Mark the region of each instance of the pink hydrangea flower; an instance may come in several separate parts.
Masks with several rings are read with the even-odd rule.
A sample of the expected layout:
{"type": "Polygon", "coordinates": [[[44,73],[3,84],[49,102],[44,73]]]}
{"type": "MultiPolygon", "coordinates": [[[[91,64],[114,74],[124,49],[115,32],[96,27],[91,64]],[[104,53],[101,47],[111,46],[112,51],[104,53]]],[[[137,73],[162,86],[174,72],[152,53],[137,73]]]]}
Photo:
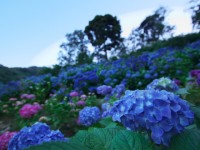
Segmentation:
{"type": "Polygon", "coordinates": [[[9,98],[9,101],[16,101],[18,99],[16,98],[9,98]]]}
{"type": "Polygon", "coordinates": [[[0,150],[7,150],[8,145],[9,141],[17,132],[12,132],[6,131],[8,132],[4,132],[4,133],[0,135],[0,150]]]}
{"type": "Polygon", "coordinates": [[[77,102],[76,105],[79,106],[85,106],[86,102],[85,104],[85,101],[81,100],[77,102]]]}
{"type": "Polygon", "coordinates": [[[33,94],[29,94],[29,96],[28,94],[26,98],[31,100],[36,98],[37,97],[33,94]]]}
{"type": "Polygon", "coordinates": [[[198,70],[192,70],[190,73],[191,77],[198,77],[198,76],[200,73],[200,69],[198,70]]]}
{"type": "Polygon", "coordinates": [[[84,100],[88,97],[85,95],[81,95],[80,99],[81,98],[83,100],[84,100]]]}
{"type": "Polygon", "coordinates": [[[40,104],[32,104],[34,105],[30,104],[25,104],[19,111],[20,116],[24,118],[29,118],[38,113],[38,110],[39,112],[42,108],[40,104]]]}
{"type": "Polygon", "coordinates": [[[72,97],[77,97],[78,96],[78,92],[74,91],[73,93],[72,91],[69,95],[72,97]]]}
{"type": "Polygon", "coordinates": [[[21,95],[20,98],[22,99],[26,99],[28,95],[28,94],[25,93],[21,95]]]}
{"type": "Polygon", "coordinates": [[[27,93],[23,94],[19,97],[22,99],[30,99],[31,100],[36,98],[37,97],[33,94],[25,94],[27,93]]]}

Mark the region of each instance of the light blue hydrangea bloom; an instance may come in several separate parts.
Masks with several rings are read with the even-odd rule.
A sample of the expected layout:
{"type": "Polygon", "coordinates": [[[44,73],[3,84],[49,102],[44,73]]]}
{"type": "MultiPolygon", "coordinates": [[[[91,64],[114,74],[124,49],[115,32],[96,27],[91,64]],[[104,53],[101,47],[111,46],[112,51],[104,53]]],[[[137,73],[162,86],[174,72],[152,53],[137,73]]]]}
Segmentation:
{"type": "Polygon", "coordinates": [[[48,125],[44,123],[36,122],[35,124],[30,127],[25,127],[18,132],[10,141],[8,146],[8,150],[22,150],[31,146],[37,145],[41,144],[45,142],[56,141],[65,141],[68,139],[65,139],[64,135],[58,130],[54,131],[50,129],[48,125]]]}
{"type": "Polygon", "coordinates": [[[80,124],[84,125],[85,126],[90,126],[97,122],[101,117],[101,113],[99,108],[97,107],[87,107],[89,106],[85,107],[79,112],[79,118],[80,124]]]}
{"type": "Polygon", "coordinates": [[[165,90],[171,92],[176,92],[179,88],[177,84],[173,81],[170,79],[166,77],[163,77],[159,79],[154,79],[151,83],[147,85],[146,89],[148,90],[152,89],[159,90],[165,90]]]}
{"type": "Polygon", "coordinates": [[[164,144],[165,146],[169,146],[170,138],[176,134],[181,133],[184,129],[184,128],[192,123],[194,119],[194,115],[192,111],[191,111],[187,102],[176,95],[170,92],[164,90],[160,91],[156,90],[136,90],[134,91],[126,91],[124,95],[120,100],[116,101],[110,109],[107,114],[112,117],[113,121],[117,121],[123,124],[127,129],[132,130],[145,130],[150,132],[152,140],[157,144],[164,144]]]}

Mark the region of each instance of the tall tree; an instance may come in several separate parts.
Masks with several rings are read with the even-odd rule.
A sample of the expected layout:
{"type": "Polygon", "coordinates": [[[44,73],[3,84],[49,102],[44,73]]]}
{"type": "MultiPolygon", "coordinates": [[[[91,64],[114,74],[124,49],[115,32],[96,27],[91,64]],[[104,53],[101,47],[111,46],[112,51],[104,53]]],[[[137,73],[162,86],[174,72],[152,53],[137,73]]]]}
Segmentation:
{"type": "Polygon", "coordinates": [[[69,65],[77,63],[79,64],[88,63],[83,61],[89,60],[89,56],[88,56],[89,51],[87,45],[89,42],[86,35],[85,34],[82,30],[76,30],[72,33],[66,34],[67,42],[61,44],[60,48],[61,47],[64,51],[60,51],[60,53],[59,60],[61,65],[69,65]],[[80,58],[81,55],[81,60],[80,58]]]}
{"type": "Polygon", "coordinates": [[[85,27],[85,31],[84,31],[88,37],[88,38],[93,46],[95,47],[95,53],[96,53],[98,58],[101,59],[103,58],[107,60],[108,59],[108,55],[107,52],[111,50],[113,47],[113,49],[120,45],[121,41],[122,43],[121,32],[121,27],[119,22],[116,17],[111,16],[113,15],[107,14],[103,16],[101,15],[97,15],[93,20],[89,21],[89,25],[85,27]]]}
{"type": "Polygon", "coordinates": [[[166,10],[164,7],[160,7],[160,8],[156,10],[154,14],[146,17],[144,21],[142,21],[139,27],[132,31],[132,33],[129,38],[137,41],[137,46],[143,46],[149,44],[158,40],[164,38],[164,35],[169,34],[173,35],[172,34],[172,30],[174,29],[174,26],[170,26],[165,24],[164,22],[165,18],[166,10]]]}
{"type": "Polygon", "coordinates": [[[193,29],[195,29],[200,30],[200,0],[193,0],[189,2],[192,4],[191,8],[192,12],[191,20],[192,18],[193,29]]]}

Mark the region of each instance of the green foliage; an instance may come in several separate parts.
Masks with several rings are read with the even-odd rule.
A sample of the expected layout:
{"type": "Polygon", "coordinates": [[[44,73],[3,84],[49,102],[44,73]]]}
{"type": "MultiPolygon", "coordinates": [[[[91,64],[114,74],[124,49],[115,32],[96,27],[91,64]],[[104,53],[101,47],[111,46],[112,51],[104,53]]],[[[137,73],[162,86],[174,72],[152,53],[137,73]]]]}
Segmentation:
{"type": "Polygon", "coordinates": [[[85,27],[85,31],[84,31],[88,37],[88,38],[93,46],[96,47],[96,52],[95,52],[98,57],[99,58],[103,58],[107,60],[108,59],[107,52],[108,51],[119,46],[122,40],[121,36],[120,38],[121,31],[121,27],[119,22],[116,17],[111,16],[113,15],[107,14],[103,16],[101,15],[97,15],[93,20],[89,22],[89,25],[85,27]],[[99,52],[104,52],[104,54],[103,54],[99,52]]]}
{"type": "Polygon", "coordinates": [[[170,146],[168,150],[199,150],[200,148],[200,130],[196,129],[186,129],[184,132],[172,138],[170,146]]]}
{"type": "Polygon", "coordinates": [[[200,28],[200,1],[198,0],[193,0],[189,1],[191,2],[193,6],[192,5],[190,9],[192,10],[192,14],[191,19],[192,19],[193,29],[195,28],[199,30],[200,28]]]}
{"type": "Polygon", "coordinates": [[[88,53],[89,53],[87,45],[89,41],[88,40],[86,37],[84,32],[81,31],[83,30],[76,30],[72,33],[66,34],[67,42],[61,44],[60,48],[61,47],[64,51],[60,51],[60,57],[58,58],[60,62],[61,65],[71,65],[76,63],[77,62],[78,64],[82,64],[91,62],[91,60],[88,53]],[[82,60],[79,58],[82,57],[82,60]],[[75,61],[75,57],[77,57],[76,59],[75,61]]]}
{"type": "Polygon", "coordinates": [[[41,145],[35,146],[33,146],[29,148],[25,149],[26,150],[87,150],[86,148],[81,145],[73,144],[75,143],[61,142],[47,142],[49,143],[45,143],[41,145]]]}
{"type": "Polygon", "coordinates": [[[17,67],[11,68],[6,67],[2,65],[0,65],[0,82],[5,83],[6,83],[13,80],[18,80],[31,76],[35,76],[39,75],[44,74],[43,70],[48,67],[37,67],[21,68],[17,67]]]}
{"type": "Polygon", "coordinates": [[[120,130],[112,140],[111,149],[114,150],[135,150],[133,149],[138,150],[154,150],[154,144],[153,146],[147,138],[145,138],[144,134],[138,133],[131,131],[125,130],[121,130],[121,132],[120,130]]]}
{"type": "Polygon", "coordinates": [[[157,41],[162,38],[163,38],[165,34],[171,34],[173,29],[174,29],[174,26],[171,26],[164,24],[165,17],[166,11],[167,10],[163,7],[161,7],[157,9],[154,14],[149,16],[145,18],[145,20],[141,22],[140,26],[134,30],[133,31],[130,36],[129,38],[133,43],[137,43],[133,45],[137,46],[142,47],[157,41]]]}

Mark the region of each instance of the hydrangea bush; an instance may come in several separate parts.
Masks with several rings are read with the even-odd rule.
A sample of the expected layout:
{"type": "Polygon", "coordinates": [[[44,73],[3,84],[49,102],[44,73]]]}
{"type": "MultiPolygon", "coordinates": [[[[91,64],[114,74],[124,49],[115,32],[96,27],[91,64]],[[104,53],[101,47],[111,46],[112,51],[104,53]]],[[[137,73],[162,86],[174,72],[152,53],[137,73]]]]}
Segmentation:
{"type": "Polygon", "coordinates": [[[17,132],[12,132],[6,131],[8,132],[4,132],[4,133],[0,135],[0,150],[7,150],[8,145],[9,141],[17,132]]]}
{"type": "Polygon", "coordinates": [[[79,120],[80,124],[84,125],[85,126],[90,126],[97,122],[101,117],[101,113],[99,108],[95,106],[96,107],[87,107],[89,106],[85,107],[79,112],[79,120]]]}
{"type": "Polygon", "coordinates": [[[149,84],[148,84],[146,89],[148,90],[152,89],[159,90],[164,90],[168,91],[173,92],[177,91],[179,88],[177,84],[175,83],[176,82],[168,78],[164,77],[163,77],[159,79],[155,79],[149,84]]]}
{"type": "Polygon", "coordinates": [[[44,123],[36,122],[35,124],[30,127],[25,127],[18,132],[10,141],[8,146],[8,150],[21,150],[27,148],[31,146],[33,146],[41,144],[45,142],[56,141],[65,141],[68,139],[65,139],[64,135],[58,130],[54,131],[50,129],[48,125],[44,123]]]}
{"type": "Polygon", "coordinates": [[[35,104],[31,105],[33,104],[25,104],[19,111],[20,116],[23,118],[30,118],[34,115],[38,113],[42,108],[40,104],[36,103],[35,104]]]}
{"type": "Polygon", "coordinates": [[[156,90],[139,90],[131,91],[127,90],[122,98],[114,103],[114,104],[110,109],[108,115],[112,117],[113,121],[117,121],[123,124],[127,129],[135,131],[136,130],[148,131],[151,135],[152,140],[157,144],[162,144],[168,147],[171,137],[183,131],[185,127],[193,123],[194,115],[190,109],[186,101],[182,99],[178,96],[170,92],[164,90],[160,91],[156,90]]]}

